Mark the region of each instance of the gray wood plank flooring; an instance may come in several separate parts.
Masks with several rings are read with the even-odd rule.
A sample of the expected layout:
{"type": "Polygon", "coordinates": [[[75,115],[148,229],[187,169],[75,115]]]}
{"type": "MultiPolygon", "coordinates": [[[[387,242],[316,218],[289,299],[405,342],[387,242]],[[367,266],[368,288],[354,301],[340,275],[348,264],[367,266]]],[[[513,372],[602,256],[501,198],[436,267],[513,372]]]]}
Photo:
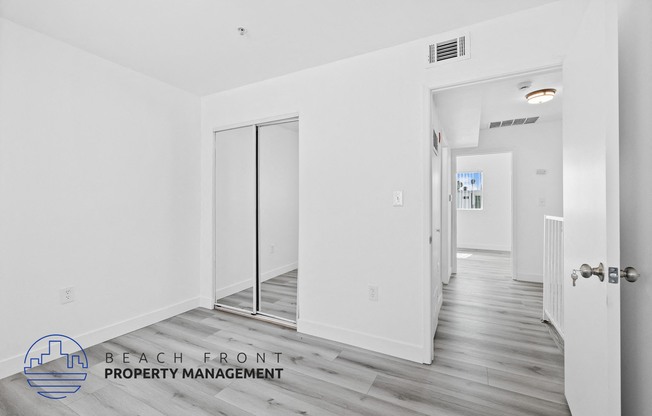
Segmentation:
{"type": "MultiPolygon", "coordinates": [[[[541,285],[513,281],[509,276],[509,257],[505,253],[473,252],[470,258],[459,260],[458,274],[444,290],[444,302],[435,343],[435,362],[431,365],[423,365],[301,334],[294,330],[219,311],[196,309],[86,349],[91,366],[87,380],[78,393],[63,400],[50,400],[39,397],[29,388],[23,375],[19,374],[0,380],[0,416],[37,415],[154,415],[158,416],[209,415],[380,415],[483,415],[570,415],[563,393],[563,357],[548,333],[547,327],[540,323],[541,285]],[[220,351],[233,357],[240,351],[248,354],[282,352],[280,364],[284,371],[280,379],[256,380],[252,379],[116,380],[103,378],[105,367],[134,368],[224,368],[228,366],[251,368],[263,366],[254,362],[220,364],[218,358],[220,351]],[[154,354],[160,351],[184,353],[184,363],[157,364],[153,359],[146,365],[138,364],[135,354],[154,354]],[[133,352],[131,363],[117,365],[104,363],[105,352],[122,353],[133,352]],[[201,360],[205,351],[213,352],[214,359],[206,363],[201,360]]],[[[62,362],[45,364],[44,369],[60,368],[62,362]]]]}
{"type": "MultiPolygon", "coordinates": [[[[295,269],[261,283],[261,312],[293,321],[296,321],[297,278],[299,270],[295,269]]],[[[252,311],[252,288],[248,288],[226,297],[216,300],[220,304],[252,311]]]]}

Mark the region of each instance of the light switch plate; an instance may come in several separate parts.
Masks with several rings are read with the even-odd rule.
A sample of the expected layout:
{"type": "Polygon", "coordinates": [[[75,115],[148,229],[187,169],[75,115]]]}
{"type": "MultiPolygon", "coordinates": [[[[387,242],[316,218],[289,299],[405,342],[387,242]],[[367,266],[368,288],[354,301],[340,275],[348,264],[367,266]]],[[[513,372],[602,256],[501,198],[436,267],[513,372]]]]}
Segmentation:
{"type": "Polygon", "coordinates": [[[401,191],[394,191],[393,194],[393,206],[396,207],[402,207],[403,205],[403,192],[401,191]]]}

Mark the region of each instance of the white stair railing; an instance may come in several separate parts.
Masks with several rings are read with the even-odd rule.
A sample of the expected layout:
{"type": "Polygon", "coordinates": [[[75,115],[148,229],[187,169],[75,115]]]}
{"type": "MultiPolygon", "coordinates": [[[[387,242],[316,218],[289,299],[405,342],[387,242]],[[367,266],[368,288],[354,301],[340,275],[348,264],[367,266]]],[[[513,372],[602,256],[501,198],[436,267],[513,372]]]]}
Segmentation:
{"type": "Polygon", "coordinates": [[[563,276],[563,218],[552,216],[544,216],[544,245],[543,268],[543,320],[551,323],[563,339],[564,337],[564,309],[563,305],[564,299],[563,276]]]}

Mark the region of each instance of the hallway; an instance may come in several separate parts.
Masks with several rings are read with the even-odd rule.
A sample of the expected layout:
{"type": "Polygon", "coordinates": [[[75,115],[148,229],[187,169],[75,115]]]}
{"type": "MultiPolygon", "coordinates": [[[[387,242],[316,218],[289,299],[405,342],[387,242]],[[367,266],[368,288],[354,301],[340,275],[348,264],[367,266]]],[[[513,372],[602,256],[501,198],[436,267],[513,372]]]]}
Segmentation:
{"type": "MultiPolygon", "coordinates": [[[[540,322],[542,305],[542,284],[515,281],[511,279],[510,253],[470,250],[462,252],[469,257],[458,259],[458,273],[444,289],[444,299],[435,341],[435,364],[444,360],[453,360],[460,365],[467,366],[468,373],[462,377],[500,389],[487,390],[487,400],[510,407],[523,405],[523,414],[535,414],[535,409],[540,408],[541,414],[570,414],[564,396],[564,380],[563,355],[554,342],[546,326],[540,322]]],[[[477,399],[483,395],[468,383],[466,392],[477,399]]],[[[505,414],[510,414],[506,408],[505,414]]]]}

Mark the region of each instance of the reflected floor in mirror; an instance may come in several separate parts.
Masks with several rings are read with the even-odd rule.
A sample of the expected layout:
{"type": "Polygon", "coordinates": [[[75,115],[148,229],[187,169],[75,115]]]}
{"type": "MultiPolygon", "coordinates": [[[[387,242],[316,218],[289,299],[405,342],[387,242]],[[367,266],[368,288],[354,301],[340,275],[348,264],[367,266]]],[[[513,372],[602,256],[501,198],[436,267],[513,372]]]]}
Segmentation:
{"type": "MultiPolygon", "coordinates": [[[[261,295],[261,312],[296,322],[297,277],[298,275],[298,270],[296,269],[262,282],[261,295]]],[[[226,297],[217,300],[217,303],[242,309],[251,310],[252,300],[252,287],[226,297]]]]}

